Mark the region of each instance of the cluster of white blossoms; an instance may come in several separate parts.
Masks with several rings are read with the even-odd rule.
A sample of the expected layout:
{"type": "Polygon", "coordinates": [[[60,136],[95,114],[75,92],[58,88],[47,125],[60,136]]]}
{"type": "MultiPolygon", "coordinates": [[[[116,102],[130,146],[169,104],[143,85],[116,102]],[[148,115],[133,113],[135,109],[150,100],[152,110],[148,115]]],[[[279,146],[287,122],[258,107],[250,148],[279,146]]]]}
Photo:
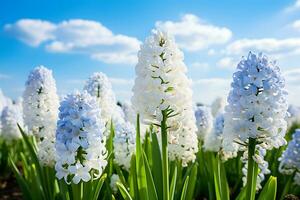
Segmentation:
{"type": "Polygon", "coordinates": [[[225,118],[224,131],[223,150],[235,157],[241,143],[247,144],[249,138],[255,138],[258,143],[260,143],[263,148],[268,149],[277,148],[286,144],[286,140],[284,138],[287,127],[287,123],[285,120],[287,113],[288,104],[287,103],[287,93],[284,88],[285,82],[278,67],[275,62],[270,61],[266,56],[261,54],[257,55],[250,52],[247,58],[245,58],[238,64],[237,69],[233,76],[232,88],[228,97],[228,104],[225,109],[225,118]]]}
{"type": "Polygon", "coordinates": [[[300,129],[296,129],[292,139],[288,144],[287,148],[286,149],[283,153],[279,159],[280,163],[279,167],[279,171],[284,174],[288,174],[290,175],[294,173],[295,173],[295,175],[294,179],[296,184],[300,185],[300,129]]]}
{"type": "Polygon", "coordinates": [[[208,134],[212,131],[213,125],[213,117],[211,113],[211,109],[209,107],[205,106],[197,106],[195,110],[195,113],[196,123],[198,130],[197,132],[198,138],[203,141],[207,134],[208,134]]]}
{"type": "Polygon", "coordinates": [[[138,63],[135,68],[136,76],[133,92],[132,103],[134,106],[135,112],[140,114],[142,122],[146,124],[156,124],[162,122],[162,111],[168,110],[172,110],[173,117],[168,118],[167,123],[170,128],[168,131],[169,153],[171,160],[177,159],[182,160],[183,165],[187,165],[188,162],[196,160],[195,154],[198,150],[195,119],[193,111],[192,98],[191,81],[187,78],[186,73],[187,69],[183,61],[183,54],[179,49],[171,36],[164,32],[154,30],[151,36],[147,38],[138,54],[138,63]]]}
{"type": "Polygon", "coordinates": [[[100,72],[97,72],[90,76],[85,85],[84,88],[91,96],[96,97],[98,103],[102,112],[101,115],[104,122],[109,124],[109,123],[112,119],[113,121],[120,120],[120,118],[122,118],[120,110],[116,103],[116,100],[114,92],[113,92],[111,84],[108,78],[104,73],[100,72]]]}
{"type": "MultiPolygon", "coordinates": [[[[1,118],[1,114],[4,108],[5,107],[11,103],[11,100],[4,95],[1,89],[0,90],[0,116],[1,118]]],[[[0,122],[0,136],[2,131],[1,119],[0,122]]]]}
{"type": "Polygon", "coordinates": [[[120,181],[120,179],[118,175],[116,174],[112,174],[110,181],[110,186],[113,192],[113,193],[117,193],[118,192],[118,188],[116,183],[120,181]]]}
{"type": "Polygon", "coordinates": [[[129,171],[130,167],[131,158],[133,154],[135,154],[136,135],[136,131],[134,126],[129,122],[122,122],[122,121],[114,124],[114,128],[115,134],[113,141],[114,149],[114,161],[120,166],[126,170],[129,171]]]}
{"type": "MultiPolygon", "coordinates": [[[[257,189],[260,189],[260,183],[264,178],[264,174],[269,173],[268,164],[264,159],[266,150],[279,147],[286,144],[285,135],[287,127],[287,123],[285,119],[287,115],[287,93],[284,89],[285,82],[276,63],[269,60],[266,56],[261,54],[256,55],[250,52],[247,58],[245,58],[238,64],[237,71],[233,76],[232,88],[228,98],[228,104],[225,109],[225,116],[224,133],[222,149],[226,158],[236,156],[238,150],[244,152],[243,161],[245,164],[243,171],[246,176],[247,172],[247,157],[248,159],[247,145],[250,137],[256,140],[256,150],[253,159],[258,165],[260,170],[257,182],[257,189]]],[[[244,184],[247,180],[245,176],[244,184]]]]}
{"type": "Polygon", "coordinates": [[[224,112],[225,104],[226,103],[224,99],[225,98],[219,97],[218,97],[212,102],[211,107],[211,112],[214,117],[215,117],[219,114],[224,112]]]}
{"type": "Polygon", "coordinates": [[[224,114],[221,113],[217,115],[214,121],[213,130],[206,135],[204,139],[204,148],[206,151],[219,152],[222,146],[222,137],[224,125],[224,114]]]}
{"type": "Polygon", "coordinates": [[[129,103],[131,102],[124,101],[126,102],[122,102],[121,107],[121,108],[123,112],[124,116],[123,116],[125,121],[128,122],[133,123],[131,124],[136,124],[136,118],[137,116],[131,104],[129,103]]]}
{"type": "Polygon", "coordinates": [[[12,140],[16,140],[21,138],[22,136],[19,129],[17,125],[18,124],[21,126],[19,127],[24,127],[24,125],[21,106],[19,104],[15,104],[9,103],[11,104],[6,105],[3,110],[1,116],[2,132],[1,137],[8,142],[11,142],[12,140]]]}
{"type": "Polygon", "coordinates": [[[300,107],[298,107],[294,105],[290,105],[288,108],[288,111],[289,115],[287,119],[288,125],[288,127],[292,126],[294,124],[300,124],[300,107]]]}
{"type": "MultiPolygon", "coordinates": [[[[268,162],[264,160],[264,156],[266,155],[266,149],[265,149],[259,145],[256,145],[256,149],[255,152],[256,152],[253,158],[254,160],[258,165],[258,170],[259,168],[256,184],[256,190],[258,190],[262,188],[261,184],[264,180],[265,179],[265,175],[270,173],[270,171],[268,168],[268,162]]],[[[248,151],[245,150],[241,159],[244,164],[242,171],[244,176],[243,175],[242,181],[243,179],[243,185],[246,186],[247,181],[248,163],[248,151]]]]}
{"type": "Polygon", "coordinates": [[[30,132],[34,134],[38,141],[38,156],[40,161],[42,165],[49,166],[53,166],[55,162],[55,149],[54,145],[55,139],[56,124],[58,116],[59,99],[57,94],[55,81],[52,75],[52,71],[48,69],[43,66],[39,66],[32,70],[29,75],[25,85],[25,90],[23,94],[23,101],[24,121],[28,128],[30,132]]]}
{"type": "Polygon", "coordinates": [[[92,177],[95,179],[100,177],[107,164],[106,158],[107,156],[107,151],[105,146],[106,142],[106,139],[103,133],[105,129],[104,123],[101,117],[101,110],[95,98],[91,96],[85,91],[81,94],[75,93],[67,96],[61,103],[59,110],[59,119],[57,123],[56,142],[56,151],[57,155],[55,168],[57,179],[63,179],[68,183],[72,181],[76,184],[80,182],[81,180],[85,182],[89,181],[92,177]]]}

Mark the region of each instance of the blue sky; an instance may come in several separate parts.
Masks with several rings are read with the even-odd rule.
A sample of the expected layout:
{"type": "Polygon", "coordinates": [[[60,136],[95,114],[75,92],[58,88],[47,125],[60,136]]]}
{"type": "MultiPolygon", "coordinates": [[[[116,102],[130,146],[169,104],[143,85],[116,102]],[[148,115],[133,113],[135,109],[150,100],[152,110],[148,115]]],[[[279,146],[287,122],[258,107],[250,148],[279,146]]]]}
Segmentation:
{"type": "Polygon", "coordinates": [[[277,0],[238,0],[216,1],[209,0],[163,1],[124,1],[110,0],[104,1],[96,0],[78,1],[56,0],[49,1],[35,0],[2,0],[0,7],[0,87],[6,95],[12,98],[16,98],[22,94],[27,76],[30,70],[36,66],[43,65],[53,70],[54,77],[57,81],[58,92],[62,95],[82,88],[85,80],[94,72],[101,71],[107,74],[111,79],[117,99],[121,100],[130,99],[134,76],[134,68],[136,61],[136,54],[140,45],[151,32],[152,28],[159,28],[168,31],[175,36],[176,41],[185,54],[185,62],[188,67],[188,76],[193,80],[194,100],[208,104],[218,96],[225,96],[229,91],[231,77],[239,60],[251,50],[255,52],[264,51],[271,59],[276,59],[286,78],[290,103],[300,105],[296,95],[300,89],[300,0],[291,0],[287,1],[277,0]]]}

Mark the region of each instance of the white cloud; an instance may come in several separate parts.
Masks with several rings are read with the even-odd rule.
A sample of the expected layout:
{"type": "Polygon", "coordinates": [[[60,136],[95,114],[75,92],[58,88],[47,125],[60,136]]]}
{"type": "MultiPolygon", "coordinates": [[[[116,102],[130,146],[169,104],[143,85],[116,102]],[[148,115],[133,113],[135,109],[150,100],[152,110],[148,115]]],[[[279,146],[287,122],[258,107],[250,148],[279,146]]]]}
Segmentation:
{"type": "Polygon", "coordinates": [[[291,5],[284,9],[284,12],[290,13],[288,12],[293,12],[300,9],[300,0],[295,0],[294,4],[291,5]]]}
{"type": "Polygon", "coordinates": [[[210,24],[206,23],[199,18],[195,15],[191,14],[185,14],[180,21],[176,22],[172,21],[160,21],[156,22],[156,28],[169,32],[175,36],[176,41],[180,47],[188,51],[195,51],[207,48],[213,45],[223,44],[229,41],[232,36],[232,31],[225,27],[220,27],[210,24]]]}
{"type": "Polygon", "coordinates": [[[55,36],[54,36],[53,32],[56,28],[55,24],[52,23],[47,21],[30,19],[22,19],[13,24],[6,24],[4,27],[5,30],[12,33],[13,35],[23,42],[31,46],[39,46],[41,43],[51,39],[54,39],[55,36]]]}
{"type": "Polygon", "coordinates": [[[136,54],[139,49],[140,41],[136,38],[114,33],[100,23],[96,21],[76,19],[65,21],[55,24],[47,21],[28,19],[22,19],[13,24],[9,24],[5,25],[5,30],[27,44],[33,46],[38,46],[44,44],[47,51],[58,53],[77,53],[86,54],[95,59],[108,63],[121,63],[132,64],[136,62],[136,54]]]}
{"type": "Polygon", "coordinates": [[[236,66],[238,62],[237,60],[232,57],[225,57],[221,59],[217,62],[217,66],[220,68],[225,69],[231,69],[236,68],[236,66]]]}
{"type": "Polygon", "coordinates": [[[273,38],[264,38],[260,39],[243,39],[237,40],[231,43],[226,47],[226,51],[225,52],[226,54],[237,55],[244,55],[251,50],[251,51],[255,51],[259,52],[261,51],[266,53],[270,53],[275,55],[288,54],[298,53],[300,49],[300,38],[275,39],[273,38]]]}
{"type": "Polygon", "coordinates": [[[300,20],[297,20],[292,23],[292,27],[297,30],[300,31],[300,20]]]}
{"type": "Polygon", "coordinates": [[[193,80],[193,91],[194,101],[207,104],[211,104],[211,103],[214,99],[218,97],[222,97],[226,98],[229,92],[231,79],[221,78],[203,78],[205,79],[201,79],[193,80]]]}
{"type": "Polygon", "coordinates": [[[190,66],[194,68],[201,69],[208,69],[209,68],[209,64],[205,62],[193,62],[190,66]]]}

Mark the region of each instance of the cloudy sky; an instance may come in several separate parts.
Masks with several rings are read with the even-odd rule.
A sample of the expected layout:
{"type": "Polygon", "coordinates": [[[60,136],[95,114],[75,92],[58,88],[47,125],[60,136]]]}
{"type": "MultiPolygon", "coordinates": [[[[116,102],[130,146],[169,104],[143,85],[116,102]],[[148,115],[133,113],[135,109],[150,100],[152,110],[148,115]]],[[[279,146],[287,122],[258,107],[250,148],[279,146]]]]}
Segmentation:
{"type": "Polygon", "coordinates": [[[0,7],[0,87],[6,95],[12,98],[16,98],[22,94],[27,75],[32,68],[39,65],[43,65],[53,70],[59,93],[62,95],[83,87],[84,82],[93,72],[102,71],[110,77],[117,99],[121,100],[130,99],[134,76],[134,68],[137,61],[136,55],[140,45],[150,33],[152,29],[157,28],[168,31],[175,36],[176,41],[185,54],[185,62],[188,67],[188,76],[193,80],[194,100],[208,104],[218,96],[226,96],[229,90],[232,75],[239,60],[250,51],[257,52],[263,51],[271,58],[276,60],[286,78],[286,83],[289,94],[290,103],[300,105],[300,101],[297,96],[300,91],[300,0],[229,0],[225,1],[207,0],[183,0],[147,1],[93,0],[79,1],[57,0],[48,1],[40,0],[2,0],[0,7]]]}

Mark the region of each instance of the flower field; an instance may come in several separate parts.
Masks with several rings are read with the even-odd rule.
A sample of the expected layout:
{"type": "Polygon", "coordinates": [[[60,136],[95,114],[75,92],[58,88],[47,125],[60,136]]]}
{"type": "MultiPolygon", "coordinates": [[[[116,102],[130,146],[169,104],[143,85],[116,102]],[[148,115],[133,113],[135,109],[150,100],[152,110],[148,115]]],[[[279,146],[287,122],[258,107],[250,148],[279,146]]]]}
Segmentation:
{"type": "Polygon", "coordinates": [[[263,53],[249,52],[237,64],[226,100],[221,97],[206,105],[193,101],[192,82],[188,77],[183,52],[179,49],[173,36],[166,32],[154,29],[140,47],[135,72],[132,100],[120,102],[113,92],[109,78],[103,72],[96,72],[87,79],[81,90],[63,96],[59,96],[51,69],[43,66],[36,67],[29,73],[22,97],[13,101],[0,92],[0,110],[1,114],[0,133],[0,182],[12,183],[1,188],[0,199],[51,200],[119,200],[191,200],[195,199],[224,200],[268,200],[299,199],[300,193],[300,108],[289,104],[287,100],[288,94],[285,87],[285,78],[276,62],[263,53]],[[14,196],[14,191],[20,195],[14,196]]]}

